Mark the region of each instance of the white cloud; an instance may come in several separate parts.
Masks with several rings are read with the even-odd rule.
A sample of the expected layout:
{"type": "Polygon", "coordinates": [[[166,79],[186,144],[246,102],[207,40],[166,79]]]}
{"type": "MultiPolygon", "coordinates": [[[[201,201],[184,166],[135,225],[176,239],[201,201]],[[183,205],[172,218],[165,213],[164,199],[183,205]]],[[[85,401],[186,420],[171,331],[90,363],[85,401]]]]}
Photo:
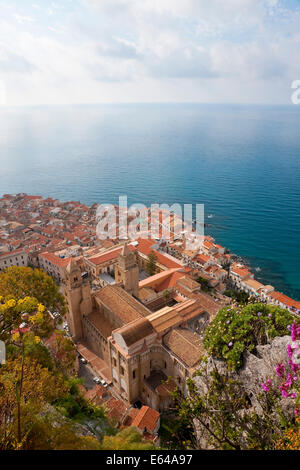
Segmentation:
{"type": "Polygon", "coordinates": [[[288,9],[282,0],[177,0],[78,0],[73,2],[63,0],[59,3],[49,3],[47,9],[36,3],[26,13],[21,9],[11,7],[10,14],[4,15],[0,23],[0,78],[5,81],[7,101],[12,104],[118,101],[250,101],[263,102],[276,100],[282,102],[287,99],[291,81],[300,77],[298,54],[300,21],[299,11],[288,9]]]}
{"type": "Polygon", "coordinates": [[[34,20],[32,17],[28,16],[24,16],[17,14],[15,14],[13,15],[15,19],[16,19],[18,23],[22,24],[29,23],[27,22],[31,23],[35,21],[34,20]]]}

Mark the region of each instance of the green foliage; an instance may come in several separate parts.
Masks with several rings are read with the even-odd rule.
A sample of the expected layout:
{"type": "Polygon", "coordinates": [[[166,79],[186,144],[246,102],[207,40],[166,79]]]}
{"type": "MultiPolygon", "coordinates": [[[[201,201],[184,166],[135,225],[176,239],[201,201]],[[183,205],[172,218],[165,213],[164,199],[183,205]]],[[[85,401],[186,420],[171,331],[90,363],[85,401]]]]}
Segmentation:
{"type": "Polygon", "coordinates": [[[105,418],[105,413],[103,409],[99,407],[93,405],[84,398],[79,392],[74,390],[74,385],[71,381],[69,393],[54,402],[55,407],[65,416],[69,418],[80,422],[86,418],[105,418]]]}
{"type": "Polygon", "coordinates": [[[156,266],[157,261],[157,257],[154,251],[150,251],[152,252],[148,255],[148,258],[146,266],[146,270],[149,275],[150,276],[154,275],[157,271],[157,264],[156,266]]]}
{"type": "Polygon", "coordinates": [[[197,374],[197,380],[187,379],[188,394],[184,394],[178,389],[172,393],[181,423],[197,422],[198,438],[194,440],[196,448],[205,449],[211,447],[217,450],[270,450],[275,448],[277,442],[287,428],[288,424],[279,405],[280,393],[261,393],[255,398],[259,404],[260,414],[251,406],[251,402],[245,391],[243,386],[229,368],[222,373],[218,369],[214,363],[209,369],[204,359],[197,374]]]}
{"type": "Polygon", "coordinates": [[[101,446],[101,450],[152,450],[156,447],[150,442],[143,441],[140,433],[133,427],[129,427],[131,428],[126,428],[119,432],[114,436],[104,436],[101,446]]]}
{"type": "Polygon", "coordinates": [[[57,354],[50,354],[49,350],[42,344],[41,339],[54,333],[53,323],[44,305],[36,298],[28,296],[28,292],[34,292],[39,299],[43,299],[48,308],[64,311],[64,304],[60,302],[60,296],[57,286],[50,277],[37,270],[13,268],[0,275],[0,339],[5,341],[7,346],[6,364],[0,367],[0,450],[9,449],[98,449],[104,432],[110,432],[104,410],[89,403],[81,394],[77,385],[81,380],[69,377],[69,373],[73,366],[76,356],[73,343],[59,331],[55,332],[51,344],[57,354]],[[83,435],[88,429],[91,435],[83,435]],[[27,295],[19,297],[18,292],[27,295]]]}
{"type": "Polygon", "coordinates": [[[232,298],[235,302],[236,301],[241,304],[247,304],[249,300],[249,294],[248,294],[245,292],[240,292],[235,290],[229,289],[228,289],[224,292],[224,296],[225,295],[232,298]]]}
{"type": "Polygon", "coordinates": [[[34,297],[48,309],[52,311],[59,311],[62,315],[65,314],[66,310],[64,299],[59,290],[59,286],[55,282],[52,277],[49,276],[41,270],[27,267],[14,267],[7,268],[4,272],[0,274],[0,294],[6,298],[15,298],[34,297]]]}
{"type": "Polygon", "coordinates": [[[290,334],[287,328],[293,321],[293,317],[288,311],[275,306],[259,303],[254,304],[250,304],[244,307],[235,308],[225,307],[219,311],[213,322],[209,325],[206,331],[203,343],[208,353],[214,357],[226,360],[228,364],[237,369],[242,366],[242,357],[244,350],[253,351],[258,344],[266,344],[271,340],[277,336],[282,336],[290,334]]]}
{"type": "Polygon", "coordinates": [[[83,435],[83,430],[70,420],[67,420],[50,406],[45,406],[41,412],[37,412],[34,407],[27,405],[24,410],[23,423],[24,427],[28,430],[28,434],[26,440],[23,445],[23,449],[30,450],[100,450],[100,444],[98,440],[91,435],[83,435]]]}
{"type": "Polygon", "coordinates": [[[212,289],[211,288],[209,285],[209,281],[201,276],[199,276],[197,280],[198,284],[199,282],[201,286],[201,288],[204,292],[208,292],[212,289]]]}
{"type": "Polygon", "coordinates": [[[193,434],[194,430],[192,421],[189,416],[188,419],[181,417],[179,418],[177,414],[175,417],[161,417],[161,423],[159,432],[161,448],[171,450],[184,450],[189,448],[193,448],[193,445],[195,445],[195,440],[193,434]]]}

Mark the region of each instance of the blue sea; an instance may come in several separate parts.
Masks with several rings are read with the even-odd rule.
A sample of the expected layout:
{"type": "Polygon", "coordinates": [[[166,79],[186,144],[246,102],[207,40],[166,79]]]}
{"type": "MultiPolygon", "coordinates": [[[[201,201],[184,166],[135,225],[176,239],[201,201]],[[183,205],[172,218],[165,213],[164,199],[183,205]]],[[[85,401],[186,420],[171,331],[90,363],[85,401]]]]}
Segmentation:
{"type": "Polygon", "coordinates": [[[206,232],[250,264],[258,280],[274,285],[278,289],[300,301],[300,106],[291,105],[286,107],[264,106],[178,104],[107,105],[56,107],[0,108],[0,194],[24,192],[68,200],[79,200],[87,204],[107,202],[117,204],[119,195],[128,195],[129,203],[204,203],[208,227],[206,232]]]}

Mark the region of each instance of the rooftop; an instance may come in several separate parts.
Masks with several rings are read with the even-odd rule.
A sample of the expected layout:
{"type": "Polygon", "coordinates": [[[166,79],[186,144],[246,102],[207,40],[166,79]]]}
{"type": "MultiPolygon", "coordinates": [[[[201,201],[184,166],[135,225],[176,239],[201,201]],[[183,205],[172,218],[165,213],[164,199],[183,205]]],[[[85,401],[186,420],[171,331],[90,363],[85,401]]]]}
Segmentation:
{"type": "Polygon", "coordinates": [[[163,339],[163,342],[168,349],[172,352],[189,367],[193,367],[199,362],[201,357],[205,352],[202,342],[201,338],[195,333],[187,329],[176,328],[168,333],[163,339]]]}
{"type": "Polygon", "coordinates": [[[128,293],[120,287],[116,285],[108,285],[96,292],[95,296],[96,300],[102,304],[120,318],[124,325],[133,321],[149,315],[150,311],[128,293]]]}
{"type": "Polygon", "coordinates": [[[132,426],[134,426],[142,430],[146,429],[145,428],[149,431],[153,433],[154,432],[158,422],[160,418],[160,413],[151,408],[147,406],[142,406],[142,407],[138,412],[134,418],[132,422],[132,426]]]}

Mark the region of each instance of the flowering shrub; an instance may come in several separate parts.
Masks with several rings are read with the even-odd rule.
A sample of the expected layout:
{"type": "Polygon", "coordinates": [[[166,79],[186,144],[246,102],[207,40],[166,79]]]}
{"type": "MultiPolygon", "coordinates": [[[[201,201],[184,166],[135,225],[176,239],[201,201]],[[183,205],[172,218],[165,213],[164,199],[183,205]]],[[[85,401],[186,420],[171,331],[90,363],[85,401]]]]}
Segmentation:
{"type": "MultiPolygon", "coordinates": [[[[275,369],[280,384],[279,388],[281,395],[285,398],[296,399],[299,388],[300,362],[298,359],[300,339],[300,324],[293,322],[292,326],[290,326],[292,344],[287,344],[287,355],[288,359],[287,364],[278,363],[275,369]]],[[[270,378],[261,384],[262,389],[267,393],[273,388],[277,387],[270,378]]],[[[298,417],[300,410],[296,403],[295,410],[295,415],[298,417]]]]}
{"type": "Polygon", "coordinates": [[[30,331],[38,336],[44,337],[48,335],[52,328],[51,319],[44,306],[37,299],[28,296],[17,300],[1,296],[0,301],[0,339],[4,341],[9,341],[11,337],[15,342],[19,340],[20,334],[28,333],[30,331]]]}
{"type": "Polygon", "coordinates": [[[274,306],[258,303],[254,304],[250,304],[244,307],[225,307],[220,310],[214,320],[207,328],[204,339],[204,345],[208,353],[216,358],[225,359],[228,364],[237,369],[242,366],[242,355],[246,350],[253,351],[257,345],[267,344],[271,340],[277,336],[283,336],[289,334],[288,326],[293,322],[293,317],[287,310],[274,306]]]}
{"type": "Polygon", "coordinates": [[[278,441],[276,446],[276,450],[299,450],[300,448],[300,417],[299,415],[296,419],[295,425],[291,426],[289,430],[285,432],[283,438],[282,438],[278,441]]]}

